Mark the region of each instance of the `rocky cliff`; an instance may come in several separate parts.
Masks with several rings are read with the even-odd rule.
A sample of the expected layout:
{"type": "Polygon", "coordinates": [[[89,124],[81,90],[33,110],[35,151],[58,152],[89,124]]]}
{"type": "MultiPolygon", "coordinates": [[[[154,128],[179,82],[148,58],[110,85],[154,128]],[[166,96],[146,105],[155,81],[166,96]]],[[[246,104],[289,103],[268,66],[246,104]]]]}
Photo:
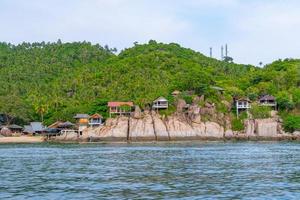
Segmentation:
{"type": "Polygon", "coordinates": [[[123,116],[107,120],[104,126],[97,128],[90,128],[85,130],[81,138],[96,141],[147,141],[192,140],[215,139],[268,139],[295,138],[296,134],[287,134],[282,131],[280,119],[275,114],[272,118],[266,119],[249,119],[245,121],[245,130],[238,132],[231,130],[230,119],[226,116],[216,113],[213,105],[207,105],[203,108],[201,108],[196,104],[189,106],[188,110],[185,110],[185,102],[179,101],[177,105],[177,112],[170,116],[162,116],[153,111],[149,111],[141,112],[139,108],[135,108],[136,112],[132,116],[128,117],[123,116]],[[201,119],[204,116],[211,116],[209,121],[201,119]]]}

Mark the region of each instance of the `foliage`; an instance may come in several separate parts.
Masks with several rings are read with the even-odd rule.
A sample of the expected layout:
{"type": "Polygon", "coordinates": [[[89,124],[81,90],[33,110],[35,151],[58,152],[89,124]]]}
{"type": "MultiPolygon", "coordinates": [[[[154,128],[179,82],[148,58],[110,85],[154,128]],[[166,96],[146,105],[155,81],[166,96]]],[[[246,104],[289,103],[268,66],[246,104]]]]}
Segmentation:
{"type": "Polygon", "coordinates": [[[285,117],[284,120],[283,124],[285,131],[291,132],[291,133],[295,131],[300,131],[300,116],[298,115],[299,116],[293,115],[289,115],[285,117]]]}
{"type": "MultiPolygon", "coordinates": [[[[252,100],[263,94],[268,93],[277,97],[279,109],[286,110],[299,109],[300,61],[294,59],[280,60],[261,68],[221,61],[207,57],[202,54],[174,43],[164,44],[152,40],[147,44],[136,44],[131,48],[122,50],[119,55],[115,55],[115,48],[103,47],[86,42],[62,43],[60,40],[54,43],[24,43],[17,45],[5,43],[0,43],[0,112],[1,116],[8,116],[8,124],[17,120],[25,123],[32,120],[43,120],[47,125],[57,120],[71,120],[75,113],[87,113],[92,114],[96,112],[107,117],[106,101],[132,101],[142,107],[151,104],[153,100],[160,96],[166,97],[172,105],[173,100],[170,95],[173,90],[188,91],[194,91],[196,95],[204,95],[207,100],[216,104],[219,111],[225,112],[224,106],[220,103],[224,97],[229,103],[235,96],[250,96],[252,100]],[[225,95],[220,95],[210,89],[215,84],[225,89],[225,95]]],[[[166,114],[171,113],[172,109],[170,107],[166,114]]],[[[190,102],[190,97],[185,97],[186,101],[190,102]]]]}
{"type": "Polygon", "coordinates": [[[250,113],[251,113],[253,118],[256,119],[261,119],[268,118],[272,115],[270,114],[271,110],[270,107],[264,106],[260,106],[256,104],[254,104],[251,106],[250,113]]]}
{"type": "Polygon", "coordinates": [[[240,131],[244,130],[244,126],[243,121],[241,118],[234,118],[231,122],[232,130],[235,131],[240,131]]]}

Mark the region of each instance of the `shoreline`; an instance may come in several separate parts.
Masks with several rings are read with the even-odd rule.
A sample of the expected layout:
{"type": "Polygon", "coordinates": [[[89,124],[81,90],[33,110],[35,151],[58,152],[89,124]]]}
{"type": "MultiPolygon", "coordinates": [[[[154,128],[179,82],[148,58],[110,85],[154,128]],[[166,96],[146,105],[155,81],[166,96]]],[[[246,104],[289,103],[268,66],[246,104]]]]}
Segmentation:
{"type": "Polygon", "coordinates": [[[201,137],[197,138],[191,137],[173,138],[168,140],[154,140],[142,138],[139,139],[129,140],[118,138],[82,138],[70,140],[66,140],[52,139],[48,140],[42,136],[26,136],[4,137],[0,137],[0,144],[22,144],[41,143],[74,144],[147,144],[168,143],[170,144],[175,143],[198,142],[257,142],[263,142],[268,141],[273,142],[296,141],[300,141],[300,136],[290,135],[291,136],[283,135],[285,136],[269,137],[264,137],[260,136],[248,137],[242,136],[218,138],[210,137],[201,137]]]}
{"type": "Polygon", "coordinates": [[[45,140],[43,136],[13,136],[11,137],[0,137],[0,144],[24,144],[37,143],[41,143],[45,142],[45,140]]]}

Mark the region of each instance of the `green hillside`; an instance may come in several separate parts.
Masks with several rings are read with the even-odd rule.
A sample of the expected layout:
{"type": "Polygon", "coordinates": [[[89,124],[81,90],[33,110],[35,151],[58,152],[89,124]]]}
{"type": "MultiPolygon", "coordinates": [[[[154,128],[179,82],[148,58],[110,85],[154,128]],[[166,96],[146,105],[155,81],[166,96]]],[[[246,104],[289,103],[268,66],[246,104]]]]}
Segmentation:
{"type": "Polygon", "coordinates": [[[124,50],[117,56],[113,54],[113,50],[85,42],[79,43],[35,43],[25,43],[16,46],[0,42],[0,112],[11,119],[20,122],[25,122],[44,119],[48,124],[56,120],[70,120],[75,113],[88,113],[99,112],[105,116],[106,110],[105,103],[110,100],[131,100],[143,107],[159,96],[165,96],[171,99],[170,94],[173,90],[192,91],[200,95],[204,94],[207,100],[217,103],[224,98],[229,101],[235,96],[247,96],[253,100],[263,94],[270,94],[276,96],[281,110],[298,115],[300,103],[300,60],[292,60],[276,61],[262,69],[255,67],[223,62],[205,56],[192,50],[181,47],[177,44],[166,44],[158,43],[152,40],[148,44],[138,45],[124,50]],[[209,86],[218,86],[226,89],[225,96],[220,97],[209,86]]]}

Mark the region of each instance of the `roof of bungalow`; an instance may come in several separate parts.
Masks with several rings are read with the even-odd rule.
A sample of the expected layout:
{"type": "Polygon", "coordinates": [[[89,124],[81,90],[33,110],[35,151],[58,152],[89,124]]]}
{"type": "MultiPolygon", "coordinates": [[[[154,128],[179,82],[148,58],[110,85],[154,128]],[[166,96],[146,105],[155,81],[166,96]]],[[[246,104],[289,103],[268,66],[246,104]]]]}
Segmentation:
{"type": "Polygon", "coordinates": [[[31,126],[33,131],[35,132],[39,132],[43,131],[45,127],[42,125],[42,122],[31,122],[30,125],[31,126]]]}
{"type": "Polygon", "coordinates": [[[60,125],[59,124],[63,123],[63,121],[57,121],[52,124],[47,127],[49,128],[56,128],[60,125]]]}
{"type": "Polygon", "coordinates": [[[127,106],[131,106],[132,107],[134,105],[133,102],[108,102],[108,107],[114,107],[127,106]]]}
{"type": "Polygon", "coordinates": [[[262,96],[259,100],[262,101],[275,101],[275,97],[271,95],[266,95],[262,96]]]}
{"type": "Polygon", "coordinates": [[[97,113],[93,114],[90,118],[95,119],[99,119],[103,118],[102,115],[101,115],[97,113]]]}
{"type": "Polygon", "coordinates": [[[87,114],[77,114],[72,118],[79,119],[88,119],[91,117],[87,114]]]}
{"type": "Polygon", "coordinates": [[[163,102],[161,101],[166,102],[169,101],[167,99],[163,97],[160,97],[153,101],[154,102],[160,102],[158,101],[163,102]]]}
{"type": "Polygon", "coordinates": [[[8,128],[11,129],[20,129],[20,130],[24,128],[20,126],[15,124],[11,124],[13,125],[9,125],[8,128]]]}
{"type": "Polygon", "coordinates": [[[76,125],[68,121],[67,122],[63,122],[58,125],[59,128],[65,128],[74,126],[76,125]]]}
{"type": "Polygon", "coordinates": [[[34,130],[33,130],[31,125],[25,125],[24,128],[23,132],[28,133],[34,133],[34,130]]]}
{"type": "Polygon", "coordinates": [[[251,100],[249,98],[245,97],[240,97],[242,98],[237,98],[236,101],[244,101],[251,102],[251,100]]]}

